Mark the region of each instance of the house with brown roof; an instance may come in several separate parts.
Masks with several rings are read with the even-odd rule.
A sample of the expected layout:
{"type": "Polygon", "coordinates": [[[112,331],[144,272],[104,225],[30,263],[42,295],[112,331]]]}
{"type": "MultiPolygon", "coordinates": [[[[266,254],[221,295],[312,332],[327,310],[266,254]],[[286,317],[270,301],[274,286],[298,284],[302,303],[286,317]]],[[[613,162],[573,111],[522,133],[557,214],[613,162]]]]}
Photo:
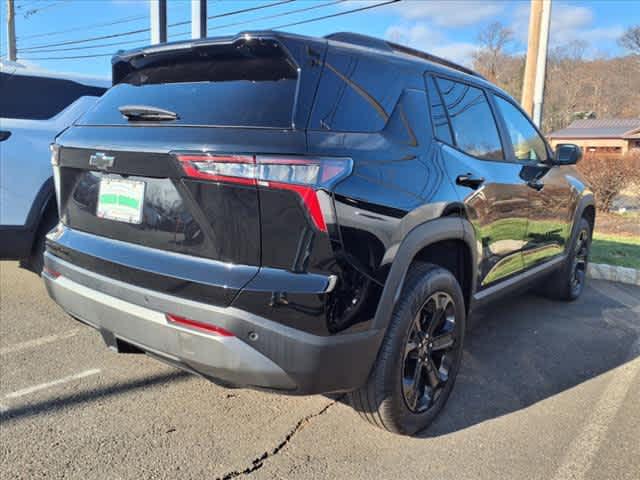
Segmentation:
{"type": "Polygon", "coordinates": [[[584,156],[597,153],[624,154],[635,148],[640,149],[640,118],[635,119],[585,119],[575,120],[566,128],[553,132],[548,136],[552,147],[562,143],[570,143],[578,145],[583,148],[584,156]]]}

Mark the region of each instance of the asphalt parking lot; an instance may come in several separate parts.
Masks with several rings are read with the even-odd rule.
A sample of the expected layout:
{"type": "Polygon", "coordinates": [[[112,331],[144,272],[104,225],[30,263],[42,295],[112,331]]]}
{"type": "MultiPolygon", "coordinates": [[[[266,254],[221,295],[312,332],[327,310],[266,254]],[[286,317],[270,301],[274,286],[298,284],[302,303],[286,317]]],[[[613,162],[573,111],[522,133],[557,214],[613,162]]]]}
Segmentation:
{"type": "Polygon", "coordinates": [[[287,397],[247,390],[227,390],[141,355],[118,355],[106,349],[97,333],[67,317],[47,296],[40,279],[11,262],[0,262],[0,478],[144,479],[149,478],[233,478],[248,475],[259,478],[601,479],[640,479],[640,288],[593,281],[580,301],[570,304],[557,303],[531,295],[518,296],[476,318],[468,336],[463,367],[448,405],[433,427],[418,438],[403,438],[375,429],[362,421],[342,400],[323,397],[287,397]]]}

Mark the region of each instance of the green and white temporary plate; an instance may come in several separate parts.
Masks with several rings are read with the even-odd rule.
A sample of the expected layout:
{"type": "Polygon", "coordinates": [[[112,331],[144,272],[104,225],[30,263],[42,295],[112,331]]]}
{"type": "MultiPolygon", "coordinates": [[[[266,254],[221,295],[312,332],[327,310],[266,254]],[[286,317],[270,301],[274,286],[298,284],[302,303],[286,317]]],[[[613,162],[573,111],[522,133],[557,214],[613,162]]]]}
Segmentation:
{"type": "Polygon", "coordinates": [[[142,222],[142,213],[144,198],[145,182],[105,177],[103,177],[100,182],[97,210],[97,217],[124,222],[138,224],[142,222]]]}

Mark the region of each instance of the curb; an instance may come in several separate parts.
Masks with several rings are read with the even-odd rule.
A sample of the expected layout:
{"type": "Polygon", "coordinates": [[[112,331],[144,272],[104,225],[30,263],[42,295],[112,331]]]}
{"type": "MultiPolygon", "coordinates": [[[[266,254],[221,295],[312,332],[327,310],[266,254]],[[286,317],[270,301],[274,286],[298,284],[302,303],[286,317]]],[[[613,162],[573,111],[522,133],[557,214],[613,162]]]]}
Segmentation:
{"type": "Polygon", "coordinates": [[[627,267],[615,266],[604,264],[598,264],[590,263],[588,266],[587,276],[590,278],[611,281],[640,286],[640,270],[627,267]]]}

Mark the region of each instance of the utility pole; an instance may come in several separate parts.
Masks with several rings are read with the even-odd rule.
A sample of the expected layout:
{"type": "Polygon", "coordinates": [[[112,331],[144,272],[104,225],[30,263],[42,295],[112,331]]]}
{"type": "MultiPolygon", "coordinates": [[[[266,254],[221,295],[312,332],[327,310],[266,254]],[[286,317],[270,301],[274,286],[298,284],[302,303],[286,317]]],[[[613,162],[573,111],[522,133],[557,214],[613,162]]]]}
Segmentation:
{"type": "Polygon", "coordinates": [[[536,70],[533,101],[533,121],[540,129],[542,122],[542,115],[546,70],[551,12],[551,0],[543,0],[542,11],[540,25],[540,36],[536,66],[536,70]]]}
{"type": "Polygon", "coordinates": [[[192,32],[191,39],[199,39],[207,37],[207,0],[191,0],[191,14],[192,32]]]}
{"type": "Polygon", "coordinates": [[[8,60],[13,61],[17,60],[16,40],[15,31],[15,17],[14,0],[7,0],[7,30],[8,52],[8,60]]]}
{"type": "Polygon", "coordinates": [[[534,82],[536,74],[536,66],[538,55],[540,32],[540,26],[542,11],[542,0],[531,0],[527,50],[521,104],[522,108],[531,116],[533,113],[533,100],[534,82]]]}
{"type": "Polygon", "coordinates": [[[149,0],[150,4],[150,20],[151,40],[151,44],[167,43],[167,0],[149,0]]]}

